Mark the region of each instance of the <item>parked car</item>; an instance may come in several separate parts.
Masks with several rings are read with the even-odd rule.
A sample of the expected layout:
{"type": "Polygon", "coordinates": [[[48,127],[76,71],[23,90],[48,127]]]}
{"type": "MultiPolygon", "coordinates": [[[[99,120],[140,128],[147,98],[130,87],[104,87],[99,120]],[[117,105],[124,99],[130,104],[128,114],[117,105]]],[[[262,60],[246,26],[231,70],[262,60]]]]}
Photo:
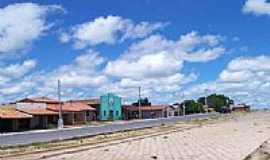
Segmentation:
{"type": "Polygon", "coordinates": [[[221,109],[220,113],[231,113],[231,111],[229,107],[225,106],[224,105],[221,109]]]}

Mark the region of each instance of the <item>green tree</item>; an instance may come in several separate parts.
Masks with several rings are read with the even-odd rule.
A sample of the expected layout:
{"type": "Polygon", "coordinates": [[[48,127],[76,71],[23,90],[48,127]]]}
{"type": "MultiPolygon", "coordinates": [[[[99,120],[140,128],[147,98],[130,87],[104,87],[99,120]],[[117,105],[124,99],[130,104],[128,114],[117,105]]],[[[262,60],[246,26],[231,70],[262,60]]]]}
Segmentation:
{"type": "Polygon", "coordinates": [[[139,101],[142,107],[143,106],[151,106],[151,103],[147,97],[143,98],[142,98],[136,102],[131,105],[138,106],[139,106],[139,101]]]}
{"type": "Polygon", "coordinates": [[[185,113],[187,114],[200,113],[204,112],[203,105],[199,103],[195,102],[197,101],[191,100],[186,100],[180,105],[182,105],[183,108],[183,103],[185,104],[185,113]]]}
{"type": "MultiPolygon", "coordinates": [[[[234,104],[234,101],[228,97],[224,95],[220,94],[212,94],[208,96],[207,97],[207,104],[209,108],[214,108],[215,111],[220,112],[222,111],[223,107],[229,108],[230,104],[234,104]]],[[[201,97],[197,100],[198,102],[199,103],[203,105],[205,105],[205,97],[201,97]]]]}

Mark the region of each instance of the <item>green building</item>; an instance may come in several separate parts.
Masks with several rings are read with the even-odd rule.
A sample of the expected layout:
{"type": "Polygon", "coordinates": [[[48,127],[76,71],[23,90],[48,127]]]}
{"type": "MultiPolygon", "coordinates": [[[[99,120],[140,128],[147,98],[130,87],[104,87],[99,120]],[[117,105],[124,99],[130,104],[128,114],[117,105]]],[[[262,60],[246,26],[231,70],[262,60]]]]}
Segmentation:
{"type": "Polygon", "coordinates": [[[104,95],[100,97],[100,103],[99,114],[98,116],[99,120],[117,120],[122,119],[122,113],[121,102],[121,98],[113,94],[109,93],[109,94],[104,95]]]}

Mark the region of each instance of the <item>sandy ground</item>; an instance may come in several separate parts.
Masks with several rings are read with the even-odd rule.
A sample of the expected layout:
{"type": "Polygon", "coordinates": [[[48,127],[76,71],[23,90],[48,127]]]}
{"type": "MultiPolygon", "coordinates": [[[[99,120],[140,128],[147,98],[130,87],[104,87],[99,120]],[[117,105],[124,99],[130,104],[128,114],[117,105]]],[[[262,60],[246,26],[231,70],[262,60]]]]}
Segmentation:
{"type": "Polygon", "coordinates": [[[168,160],[241,160],[246,159],[248,155],[257,150],[260,145],[267,141],[270,137],[270,112],[257,112],[242,116],[235,116],[233,119],[211,124],[207,124],[200,127],[195,127],[191,129],[178,130],[164,134],[153,136],[149,136],[140,138],[136,138],[128,140],[120,140],[113,143],[111,142],[98,147],[93,146],[90,148],[75,152],[68,152],[64,154],[55,155],[47,157],[41,154],[39,155],[31,155],[9,158],[4,159],[10,159],[31,160],[35,159],[58,160],[106,160],[149,160],[153,159],[168,160]]]}

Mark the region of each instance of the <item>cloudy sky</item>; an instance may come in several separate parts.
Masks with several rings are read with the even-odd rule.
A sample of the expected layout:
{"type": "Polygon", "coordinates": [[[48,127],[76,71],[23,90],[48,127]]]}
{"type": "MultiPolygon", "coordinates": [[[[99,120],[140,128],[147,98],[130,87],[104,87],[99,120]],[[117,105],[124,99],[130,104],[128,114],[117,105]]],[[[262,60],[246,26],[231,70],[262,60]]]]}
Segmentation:
{"type": "Polygon", "coordinates": [[[209,0],[200,1],[196,0],[173,0],[169,1],[141,0],[133,1],[119,0],[111,2],[106,0],[77,1],[73,0],[35,0],[31,1],[15,0],[1,0],[0,5],[0,102],[10,102],[21,98],[33,96],[57,96],[57,79],[62,80],[62,90],[64,99],[97,97],[103,93],[112,92],[121,95],[126,103],[137,98],[138,86],[142,86],[142,97],[148,97],[155,103],[171,103],[184,99],[197,98],[214,92],[228,95],[238,102],[245,102],[256,107],[266,107],[270,102],[270,3],[266,0],[229,0],[225,1],[209,0]]]}

